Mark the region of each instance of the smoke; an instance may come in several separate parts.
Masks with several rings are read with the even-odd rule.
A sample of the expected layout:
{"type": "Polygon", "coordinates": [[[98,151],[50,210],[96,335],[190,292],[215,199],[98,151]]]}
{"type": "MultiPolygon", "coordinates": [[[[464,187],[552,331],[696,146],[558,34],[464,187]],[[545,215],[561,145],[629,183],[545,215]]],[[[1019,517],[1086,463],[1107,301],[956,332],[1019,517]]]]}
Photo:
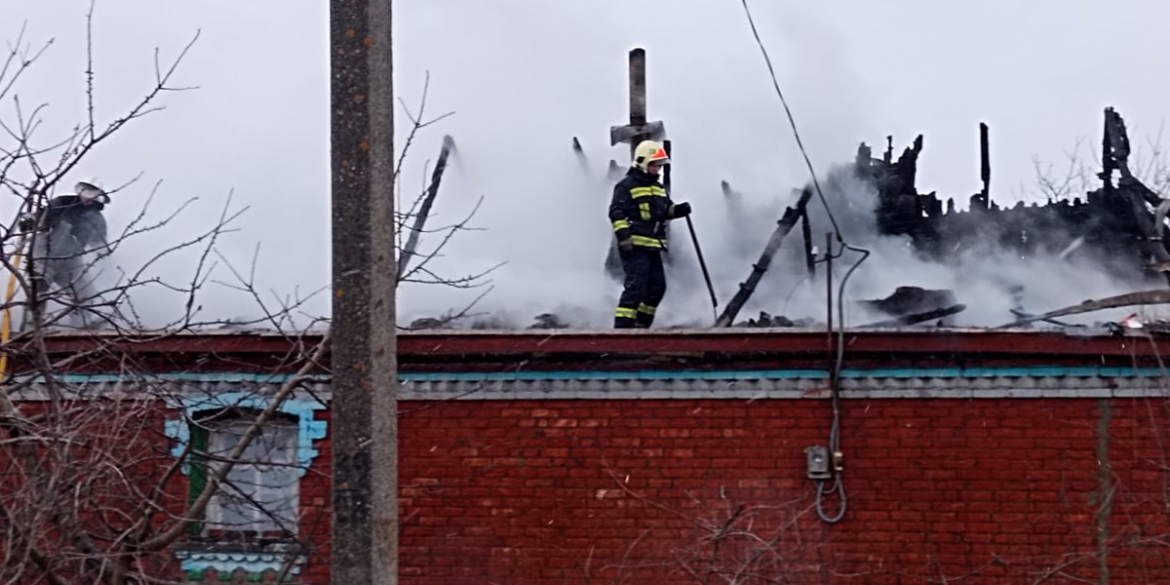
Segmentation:
{"type": "MultiPolygon", "coordinates": [[[[665,120],[674,148],[674,200],[692,202],[695,226],[720,299],[728,301],[767,238],[791,186],[802,183],[805,177],[756,50],[736,10],[710,10],[709,31],[728,31],[715,42],[695,44],[693,15],[663,9],[658,27],[631,27],[590,7],[576,17],[606,25],[588,28],[565,17],[567,8],[526,4],[524,13],[502,11],[511,28],[534,22],[532,43],[549,38],[538,60],[524,50],[534,44],[498,37],[490,28],[498,18],[495,7],[471,8],[458,19],[463,51],[458,72],[432,72],[433,111],[457,111],[442,127],[459,142],[459,157],[453,161],[439,197],[437,225],[456,217],[483,194],[486,202],[475,222],[486,231],[464,233],[453,241],[435,271],[456,276],[506,260],[507,264],[492,275],[495,289],[476,307],[497,315],[525,307],[515,326],[528,326],[532,317],[543,312],[574,313],[573,326],[609,327],[621,288],[602,271],[612,234],[606,214],[613,185],[603,180],[609,159],[628,166],[628,147],[608,145],[608,127],[626,123],[626,52],[635,43],[648,47],[649,118],[665,120]],[[728,208],[719,186],[726,179],[744,193],[743,209],[753,209],[747,218],[728,208]],[[523,63],[523,75],[509,76],[505,84],[489,73],[492,63],[523,63]],[[573,135],[580,137],[591,165],[587,174],[580,168],[569,145],[573,135]],[[444,87],[471,88],[472,100],[453,100],[444,87]]],[[[784,22],[794,37],[780,64],[803,89],[793,106],[810,113],[808,123],[818,129],[809,145],[817,153],[846,152],[863,127],[859,94],[834,47],[834,38],[793,13],[788,21],[771,18],[767,31],[784,22]]],[[[668,290],[660,320],[665,325],[710,324],[711,308],[686,227],[680,220],[672,226],[668,290]]],[[[402,321],[441,314],[473,292],[406,286],[401,290],[402,321]]],[[[442,61],[448,47],[407,33],[405,42],[442,61]]],[[[400,93],[421,85],[421,72],[409,66],[397,78],[400,93]]],[[[451,14],[435,12],[436,27],[455,26],[451,14]]],[[[440,136],[432,135],[423,150],[437,151],[440,136]]]]}
{"type": "MultiPolygon", "coordinates": [[[[942,262],[928,260],[914,250],[909,238],[880,235],[876,223],[877,192],[871,185],[855,178],[849,167],[839,166],[822,183],[827,201],[841,229],[845,242],[869,250],[871,254],[845,288],[846,300],[877,299],[890,295],[898,286],[913,286],[929,289],[946,289],[954,292],[958,303],[965,304],[968,308],[950,321],[955,326],[997,326],[1013,321],[1012,309],[1024,309],[1032,313],[1041,313],[1090,299],[1125,293],[1148,286],[1137,279],[1126,281],[1109,272],[1101,260],[1075,251],[1064,258],[1059,257],[1061,250],[1047,250],[1025,257],[997,244],[997,228],[992,218],[980,227],[982,237],[978,247],[955,251],[942,262]]],[[[1122,319],[1135,309],[1119,309],[1065,319],[1073,324],[1122,319]]],[[[799,297],[797,309],[824,316],[824,293],[799,297]]],[[[810,209],[814,234],[830,231],[824,206],[814,203],[810,209]]],[[[847,312],[847,323],[858,324],[887,319],[880,315],[868,314],[858,308],[847,312]]],[[[847,251],[833,268],[838,284],[846,269],[858,256],[847,251]]],[[[792,271],[798,259],[791,254],[787,258],[786,270],[792,271]]]]}
{"type": "MultiPolygon", "coordinates": [[[[484,196],[473,230],[458,234],[432,266],[437,274],[456,278],[507,262],[491,276],[494,289],[474,308],[511,327],[525,327],[540,313],[555,312],[576,327],[608,327],[620,288],[602,270],[612,235],[604,212],[613,186],[602,179],[610,158],[625,166],[627,149],[608,145],[608,127],[626,122],[626,51],[637,45],[648,50],[649,115],[665,122],[675,150],[674,198],[693,203],[695,226],[723,308],[749,273],[777,220],[808,178],[738,2],[548,3],[514,0],[485,3],[460,0],[395,5],[395,92],[414,107],[428,71],[431,76],[429,114],[456,113],[423,131],[414,144],[403,178],[404,200],[427,180],[426,162],[436,157],[444,133],[460,145],[443,182],[431,227],[457,222],[484,196]],[[591,171],[582,172],[569,146],[572,136],[582,138],[591,171]],[[728,203],[719,187],[725,179],[743,198],[728,203]]],[[[106,214],[114,234],[134,219],[156,179],[165,179],[149,218],[158,219],[198,196],[177,222],[122,245],[113,262],[132,273],[168,246],[197,236],[217,221],[224,199],[234,188],[235,208],[251,208],[216,245],[215,271],[197,300],[203,319],[258,316],[251,297],[212,282],[234,282],[225,260],[247,275],[258,243],[257,287],[267,300],[329,286],[329,127],[327,5],[214,0],[188,7],[128,1],[100,4],[94,17],[99,119],[121,114],[153,80],[153,47],[171,57],[198,27],[204,32],[176,81],[199,90],[167,95],[166,110],[145,118],[98,150],[77,173],[118,185],[145,171],[144,180],[118,195],[106,214]],[[282,27],[264,26],[280,12],[282,27]]],[[[1073,33],[1100,11],[1087,4],[1056,12],[1032,8],[1009,20],[985,5],[960,10],[857,2],[823,7],[753,2],[755,14],[817,170],[828,179],[832,163],[850,160],[857,141],[926,133],[920,185],[954,196],[976,178],[975,122],[992,122],[995,196],[1029,179],[1034,153],[1052,160],[1082,132],[1093,132],[1101,102],[1124,96],[1119,106],[1134,120],[1157,120],[1164,107],[1144,70],[1155,70],[1157,50],[1094,69],[1095,83],[1084,83],[1084,62],[1098,63],[1100,53],[1073,33]],[[1045,52],[1035,51],[1035,30],[1043,30],[1045,52]],[[978,41],[985,36],[1002,40],[994,48],[978,41]],[[1010,82],[1013,91],[987,92],[1010,82]]],[[[878,237],[872,226],[874,195],[861,184],[826,192],[846,240],[874,252],[845,288],[848,300],[885,297],[901,284],[953,289],[968,308],[955,323],[989,325],[1009,321],[1015,285],[1024,284],[1023,307],[1035,312],[1131,289],[1074,252],[1068,259],[1021,260],[998,250],[966,251],[945,267],[918,259],[903,239],[878,237]]],[[[23,104],[49,103],[47,123],[65,132],[85,117],[84,2],[62,16],[38,2],[17,3],[4,38],[12,38],[26,19],[33,34],[58,40],[22,91],[23,104]]],[[[792,231],[741,319],[760,312],[824,320],[824,266],[808,281],[799,229],[792,231]]],[[[710,324],[711,307],[684,223],[673,225],[668,292],[659,317],[661,326],[710,324]]],[[[407,284],[400,288],[400,324],[460,309],[484,291],[407,284]]],[[[184,309],[185,295],[154,286],[134,297],[146,321],[164,321],[184,309]]],[[[144,276],[186,285],[201,255],[193,248],[154,263],[144,276]]],[[[1145,47],[1167,42],[1151,17],[1128,33],[1145,47]]],[[[814,242],[820,249],[829,226],[814,198],[814,242]]],[[[304,308],[311,315],[328,314],[331,297],[325,293],[304,308]]],[[[847,253],[833,264],[838,283],[856,254],[847,253]]],[[[848,310],[849,323],[867,323],[872,316],[848,310]]],[[[407,129],[400,115],[396,143],[401,148],[407,129]]],[[[422,239],[423,252],[437,244],[430,234],[422,239]]]]}
{"type": "MultiPolygon", "coordinates": [[[[967,309],[949,322],[957,326],[996,326],[1013,320],[1012,308],[1039,313],[1089,299],[1130,292],[1142,284],[1117,280],[1098,260],[1075,252],[1063,259],[1056,250],[1025,258],[993,244],[997,239],[989,236],[981,247],[956,252],[943,263],[929,261],[914,251],[908,238],[879,235],[876,221],[877,193],[871,185],[855,178],[847,166],[838,166],[821,179],[826,204],[814,196],[809,205],[814,245],[824,254],[826,234],[830,234],[834,251],[841,250],[825,207],[831,210],[844,242],[872,253],[846,284],[846,324],[859,325],[889,318],[862,310],[854,301],[885,298],[901,286],[952,290],[967,309]]],[[[536,159],[531,176],[547,177],[539,185],[559,185],[558,189],[530,188],[519,182],[509,195],[524,203],[520,218],[483,217],[481,222],[509,225],[510,237],[501,238],[495,229],[464,234],[450,249],[451,268],[490,264],[503,255],[510,263],[492,275],[495,288],[476,308],[493,316],[493,323],[516,327],[530,326],[538,313],[555,313],[574,327],[608,327],[620,288],[601,269],[612,236],[605,215],[609,186],[601,181],[603,165],[597,163],[592,175],[583,175],[567,148],[536,159]]],[[[697,197],[695,218],[722,308],[747,276],[786,205],[794,204],[800,190],[793,190],[785,198],[747,191],[697,197]]],[[[824,322],[826,311],[824,264],[811,279],[805,265],[803,240],[799,228],[791,231],[751,300],[740,313],[742,321],[762,311],[796,320],[824,322]]],[[[673,223],[668,268],[669,288],[660,320],[661,326],[707,326],[713,321],[710,302],[684,222],[673,223]]],[[[404,287],[402,300],[407,318],[439,313],[466,297],[467,291],[404,287]]],[[[469,183],[491,187],[492,181],[476,181],[476,167],[463,166],[450,188],[450,193],[469,183]]],[[[834,263],[834,296],[846,271],[860,256],[848,250],[834,263]]],[[[1123,318],[1132,308],[1067,319],[1084,323],[1123,318]]],[[[689,162],[683,153],[674,158],[679,168],[689,162]]],[[[984,226],[993,235],[995,225],[984,226]]]]}
{"type": "MultiPolygon", "coordinates": [[[[451,126],[461,149],[440,194],[441,222],[456,217],[482,193],[487,201],[475,223],[486,231],[465,233],[451,243],[435,270],[457,276],[507,260],[507,265],[492,274],[494,288],[476,308],[513,327],[527,327],[539,313],[555,312],[575,327],[608,328],[621,286],[603,272],[603,262],[612,237],[605,213],[613,185],[602,180],[608,159],[627,165],[626,146],[610,148],[605,139],[608,126],[624,123],[626,35],[608,37],[571,28],[549,8],[531,8],[524,17],[548,22],[537,34],[561,38],[531,70],[515,44],[484,34],[485,28],[465,30],[474,49],[473,63],[521,62],[527,75],[511,77],[504,84],[461,78],[457,84],[474,87],[475,100],[461,102],[451,126]],[[572,135],[581,137],[592,168],[582,173],[569,146],[572,135]],[[583,55],[574,48],[585,45],[598,48],[583,55]]],[[[692,202],[696,228],[722,309],[747,277],[785,206],[793,204],[808,178],[756,47],[735,10],[715,14],[709,26],[730,32],[722,43],[688,47],[685,34],[655,36],[648,52],[650,119],[664,118],[674,146],[674,200],[692,202]],[[737,194],[726,198],[718,185],[726,179],[737,194]]],[[[885,298],[899,286],[952,289],[968,309],[951,320],[959,326],[989,326],[1010,322],[1014,306],[1039,313],[1084,300],[1133,290],[1134,283],[1117,282],[1094,262],[1074,255],[1065,260],[1044,256],[1025,259],[992,247],[958,253],[945,265],[920,259],[905,239],[878,235],[875,221],[876,192],[840,171],[827,172],[831,163],[848,160],[860,139],[875,138],[858,82],[839,52],[840,39],[811,19],[763,10],[759,25],[765,38],[779,39],[776,64],[815,166],[822,171],[826,198],[846,242],[872,252],[846,286],[846,323],[857,325],[887,318],[853,308],[853,300],[885,298]]],[[[800,228],[792,231],[738,321],[762,312],[824,322],[825,308],[824,265],[811,280],[805,268],[800,228]]],[[[672,224],[668,291],[659,314],[658,326],[707,326],[713,321],[711,305],[684,222],[672,224]]],[[[404,286],[400,297],[402,322],[442,313],[475,296],[467,291],[404,286]]],[[[832,231],[822,203],[815,197],[810,204],[815,245],[824,252],[824,233],[832,231]]],[[[836,285],[859,255],[847,251],[833,266],[836,285]]],[[[1085,316],[1082,321],[1117,317],[1114,313],[1085,316]]],[[[444,74],[431,87],[442,96],[444,74]]],[[[921,164],[931,165],[929,149],[921,164]]],[[[427,147],[437,150],[438,136],[427,147]]]]}

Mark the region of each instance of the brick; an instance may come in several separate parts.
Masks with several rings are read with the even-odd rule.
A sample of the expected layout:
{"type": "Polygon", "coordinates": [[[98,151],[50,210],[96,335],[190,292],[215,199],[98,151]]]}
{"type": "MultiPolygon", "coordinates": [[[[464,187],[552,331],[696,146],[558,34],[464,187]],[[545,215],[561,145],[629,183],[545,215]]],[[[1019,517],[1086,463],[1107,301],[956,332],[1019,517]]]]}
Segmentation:
{"type": "MultiPolygon", "coordinates": [[[[890,584],[938,575],[965,575],[963,583],[1029,582],[1059,558],[1092,550],[1095,511],[1089,495],[1097,490],[1096,399],[881,399],[845,400],[843,432],[850,509],[842,524],[828,528],[810,510],[815,485],[804,476],[804,446],[825,443],[829,411],[825,400],[598,400],[495,400],[410,403],[428,409],[403,416],[401,434],[403,585],[445,585],[462,582],[519,582],[537,585],[600,581],[682,583],[667,570],[673,553],[703,534],[690,519],[657,507],[651,501],[708,522],[723,517],[736,502],[761,507],[755,522],[762,532],[797,517],[783,543],[791,582],[818,582],[824,574],[855,575],[867,582],[890,584]],[[624,563],[638,567],[621,574],[612,568],[624,563]],[[995,553],[1010,564],[988,566],[995,553]],[[610,473],[641,498],[625,492],[610,473]]],[[[1120,544],[1109,557],[1116,582],[1170,582],[1170,569],[1161,549],[1132,544],[1129,534],[1163,534],[1170,530],[1159,506],[1165,473],[1155,465],[1161,456],[1149,427],[1169,428],[1170,416],[1140,400],[1115,401],[1111,457],[1116,482],[1113,533],[1120,544]]],[[[321,454],[301,483],[302,531],[323,535],[300,579],[315,585],[328,582],[329,446],[326,440],[314,444],[321,454]]],[[[184,482],[168,490],[179,506],[186,498],[184,482]]],[[[164,465],[169,455],[163,450],[152,456],[164,465]]],[[[1088,568],[1076,575],[1096,580],[1088,568]]]]}

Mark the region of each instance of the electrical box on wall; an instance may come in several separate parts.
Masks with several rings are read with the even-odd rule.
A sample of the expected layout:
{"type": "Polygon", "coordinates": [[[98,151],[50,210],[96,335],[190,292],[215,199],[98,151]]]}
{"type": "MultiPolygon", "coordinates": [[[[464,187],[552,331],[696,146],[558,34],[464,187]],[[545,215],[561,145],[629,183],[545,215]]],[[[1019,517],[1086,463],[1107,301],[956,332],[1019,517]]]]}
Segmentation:
{"type": "Polygon", "coordinates": [[[831,478],[831,462],[828,447],[817,445],[806,448],[808,475],[809,478],[815,480],[822,480],[831,478]]]}

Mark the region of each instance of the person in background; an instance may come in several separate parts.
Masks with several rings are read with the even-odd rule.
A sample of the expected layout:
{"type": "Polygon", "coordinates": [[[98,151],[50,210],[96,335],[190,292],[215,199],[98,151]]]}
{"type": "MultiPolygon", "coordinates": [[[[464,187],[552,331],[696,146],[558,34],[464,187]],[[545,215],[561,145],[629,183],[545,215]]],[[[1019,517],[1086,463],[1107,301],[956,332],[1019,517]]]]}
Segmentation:
{"type": "Polygon", "coordinates": [[[107,226],[102,210],[111,201],[103,189],[91,182],[78,182],[75,187],[76,193],[57,196],[50,200],[47,206],[37,213],[22,215],[19,228],[26,232],[35,231],[29,267],[32,283],[37,293],[39,307],[43,310],[46,298],[58,291],[64,292],[66,298],[59,299],[74,309],[93,297],[92,278],[87,277],[85,255],[90,252],[100,251],[107,246],[107,226]]]}

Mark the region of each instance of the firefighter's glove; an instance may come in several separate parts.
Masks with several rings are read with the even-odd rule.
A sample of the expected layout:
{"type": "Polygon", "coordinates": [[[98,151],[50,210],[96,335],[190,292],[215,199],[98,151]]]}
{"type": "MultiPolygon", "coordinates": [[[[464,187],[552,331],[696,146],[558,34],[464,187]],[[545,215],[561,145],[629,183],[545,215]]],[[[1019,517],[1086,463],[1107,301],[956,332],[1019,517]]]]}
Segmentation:
{"type": "Polygon", "coordinates": [[[624,254],[628,253],[632,251],[633,247],[632,239],[626,238],[618,241],[618,245],[620,253],[624,254]]]}
{"type": "Polygon", "coordinates": [[[674,204],[673,217],[678,218],[685,217],[691,214],[692,210],[690,204],[686,202],[682,202],[675,205],[674,204]]]}

